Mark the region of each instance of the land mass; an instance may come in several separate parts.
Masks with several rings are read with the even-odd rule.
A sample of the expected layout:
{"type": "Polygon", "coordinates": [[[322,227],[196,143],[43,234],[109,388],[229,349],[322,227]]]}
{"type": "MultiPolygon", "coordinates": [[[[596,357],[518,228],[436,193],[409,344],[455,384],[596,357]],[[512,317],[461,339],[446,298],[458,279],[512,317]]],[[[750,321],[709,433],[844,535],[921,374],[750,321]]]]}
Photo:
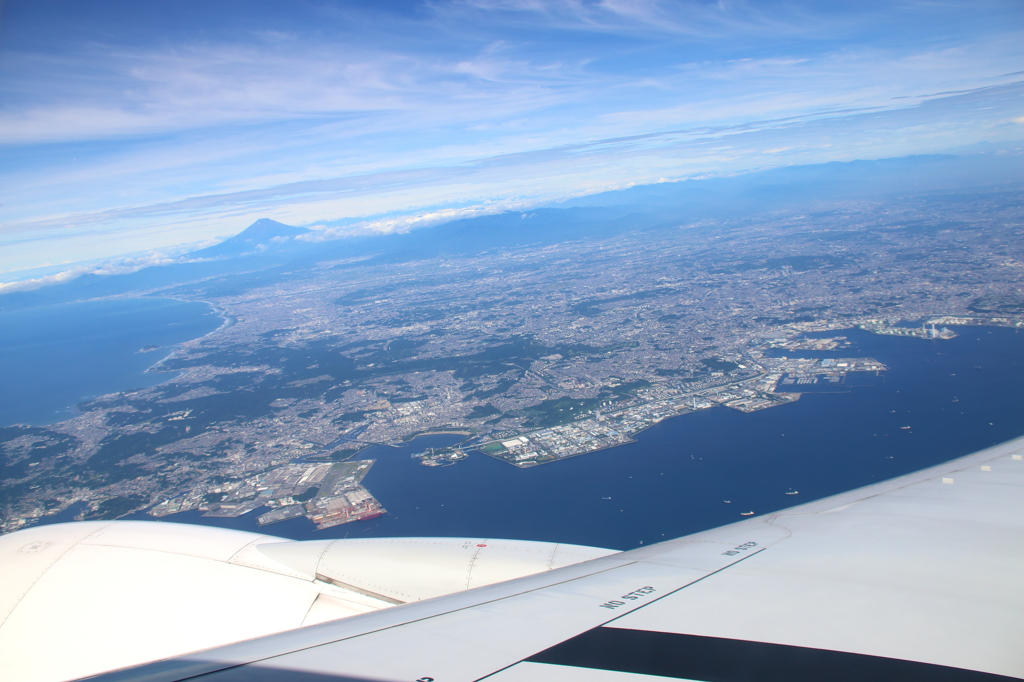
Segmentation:
{"type": "MultiPolygon", "coordinates": [[[[261,523],[306,515],[320,528],[384,512],[361,482],[370,467],[357,453],[370,444],[395,444],[425,433],[458,432],[467,436],[457,449],[422,453],[427,466],[451,465],[475,451],[527,468],[624,443],[658,420],[718,405],[750,412],[788,403],[813,386],[843,387],[850,377],[882,373],[888,368],[870,357],[789,358],[785,352],[834,351],[849,347],[841,331],[852,327],[940,342],[963,324],[1022,326],[1020,283],[1024,265],[1021,207],[1015,191],[997,189],[815,204],[798,213],[789,209],[731,218],[628,222],[611,232],[569,229],[563,239],[441,254],[439,247],[422,258],[367,255],[310,262],[145,289],[145,294],[211,302],[235,323],[181,346],[153,370],[180,373],[154,388],[99,397],[79,405],[80,416],[46,427],[15,425],[0,430],[3,452],[2,529],[9,532],[82,501],[82,518],[111,518],[146,508],[159,515],[192,509],[227,515],[268,507],[261,523]]],[[[535,219],[557,227],[558,208],[552,214],[508,213],[477,225],[528,225],[535,219]]]]}

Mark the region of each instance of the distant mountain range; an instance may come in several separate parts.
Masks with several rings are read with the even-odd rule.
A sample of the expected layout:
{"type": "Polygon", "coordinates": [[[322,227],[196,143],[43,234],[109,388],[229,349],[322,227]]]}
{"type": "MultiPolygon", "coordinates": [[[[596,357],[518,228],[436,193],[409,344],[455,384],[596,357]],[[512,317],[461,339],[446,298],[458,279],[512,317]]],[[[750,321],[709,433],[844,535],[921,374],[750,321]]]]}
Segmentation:
{"type": "Polygon", "coordinates": [[[541,208],[458,220],[404,234],[368,236],[323,241],[296,239],[313,231],[262,218],[238,234],[218,244],[186,254],[187,262],[148,267],[127,275],[88,275],[38,289],[0,295],[0,311],[143,291],[190,296],[217,295],[265,285],[317,262],[361,257],[359,264],[396,262],[480,253],[496,249],[605,237],[630,231],[664,229],[708,218],[733,218],[787,209],[806,210],[818,202],[875,197],[956,187],[966,190],[1022,177],[1020,156],[977,155],[967,156],[934,155],[792,167],[729,177],[656,184],[586,196],[541,208]]]}
{"type": "Polygon", "coordinates": [[[189,253],[188,256],[196,258],[225,258],[298,251],[308,247],[308,243],[298,242],[293,238],[297,236],[311,233],[307,228],[289,226],[267,218],[263,218],[256,221],[239,234],[213,246],[189,253]]]}

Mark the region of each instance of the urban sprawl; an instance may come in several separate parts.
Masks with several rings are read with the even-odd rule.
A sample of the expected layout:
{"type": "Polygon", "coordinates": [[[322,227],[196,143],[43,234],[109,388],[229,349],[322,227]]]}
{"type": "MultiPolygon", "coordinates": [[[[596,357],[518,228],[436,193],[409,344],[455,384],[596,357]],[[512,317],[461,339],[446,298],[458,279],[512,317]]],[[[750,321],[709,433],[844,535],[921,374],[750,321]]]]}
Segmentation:
{"type": "Polygon", "coordinates": [[[457,447],[419,453],[424,466],[446,466],[479,452],[519,467],[532,467],[629,442],[640,431],[665,418],[718,406],[750,412],[790,403],[812,387],[843,387],[849,378],[885,372],[882,362],[857,355],[845,329],[912,337],[907,343],[944,342],[962,325],[1022,326],[1024,243],[1018,204],[998,192],[831,205],[806,214],[772,214],[753,219],[694,222],[602,238],[487,251],[483,253],[382,264],[371,259],[323,262],[277,277],[254,278],[229,286],[219,279],[141,293],[210,302],[225,317],[225,326],[209,336],[182,344],[152,369],[168,373],[168,381],[152,388],[100,397],[79,406],[79,416],[47,427],[14,426],[2,431],[7,456],[2,531],[11,531],[79,502],[81,518],[111,518],[144,509],[159,516],[189,510],[230,517],[260,509],[263,524],[304,516],[322,528],[384,514],[384,506],[362,485],[372,463],[358,453],[371,444],[399,444],[421,434],[451,432],[466,436],[457,447]]]}

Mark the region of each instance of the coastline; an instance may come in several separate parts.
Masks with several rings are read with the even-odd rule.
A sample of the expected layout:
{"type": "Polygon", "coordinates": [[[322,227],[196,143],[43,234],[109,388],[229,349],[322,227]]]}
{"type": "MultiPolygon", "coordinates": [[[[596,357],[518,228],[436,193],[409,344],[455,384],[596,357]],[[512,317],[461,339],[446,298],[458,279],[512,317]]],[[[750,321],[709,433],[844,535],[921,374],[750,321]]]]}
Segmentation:
{"type": "MultiPolygon", "coordinates": [[[[176,372],[175,376],[165,379],[171,381],[185,373],[174,370],[159,370],[159,365],[175,355],[184,345],[201,341],[237,324],[237,318],[228,314],[224,308],[210,301],[198,299],[194,300],[164,296],[124,297],[126,298],[147,298],[151,300],[162,299],[177,301],[184,303],[201,303],[207,305],[213,313],[223,320],[220,325],[215,329],[200,336],[174,344],[168,347],[168,353],[145,370],[147,373],[176,372]]],[[[157,386],[166,382],[158,382],[157,386]]]]}
{"type": "MultiPolygon", "coordinates": [[[[633,435],[633,441],[570,457],[571,466],[511,468],[496,458],[472,456],[456,465],[425,468],[408,456],[429,446],[440,448],[455,446],[458,435],[425,436],[397,446],[371,446],[359,456],[378,460],[364,484],[390,513],[358,527],[318,531],[306,520],[290,520],[274,526],[272,534],[293,539],[329,539],[357,532],[359,537],[489,536],[534,539],[625,549],[741,520],[740,512],[768,513],[792,506],[794,489],[804,503],[944,462],[1024,433],[1024,419],[1014,408],[1024,394],[1024,362],[1019,360],[1020,339],[1013,333],[966,333],[956,345],[881,337],[863,338],[865,346],[892,367],[887,382],[848,393],[811,393],[787,410],[745,413],[732,409],[704,409],[661,421],[633,435]],[[1004,364],[1008,379],[995,394],[982,371],[971,369],[983,355],[1004,364]],[[531,513],[524,503],[525,496],[542,503],[531,513]]],[[[252,514],[229,520],[172,515],[165,520],[231,527],[261,533],[252,514]]]]}

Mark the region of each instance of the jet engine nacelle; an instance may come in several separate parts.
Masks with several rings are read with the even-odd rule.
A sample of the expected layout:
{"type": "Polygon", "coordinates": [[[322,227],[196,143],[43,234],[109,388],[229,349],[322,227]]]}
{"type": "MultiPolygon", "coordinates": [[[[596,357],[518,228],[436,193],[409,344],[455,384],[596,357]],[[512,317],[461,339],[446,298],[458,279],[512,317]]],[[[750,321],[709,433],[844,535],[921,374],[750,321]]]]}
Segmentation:
{"type": "Polygon", "coordinates": [[[485,539],[420,538],[296,541],[265,535],[197,525],[138,521],[102,521],[37,526],[0,537],[0,679],[48,682],[80,677],[504,581],[608,555],[612,550],[551,543],[485,539]]]}

